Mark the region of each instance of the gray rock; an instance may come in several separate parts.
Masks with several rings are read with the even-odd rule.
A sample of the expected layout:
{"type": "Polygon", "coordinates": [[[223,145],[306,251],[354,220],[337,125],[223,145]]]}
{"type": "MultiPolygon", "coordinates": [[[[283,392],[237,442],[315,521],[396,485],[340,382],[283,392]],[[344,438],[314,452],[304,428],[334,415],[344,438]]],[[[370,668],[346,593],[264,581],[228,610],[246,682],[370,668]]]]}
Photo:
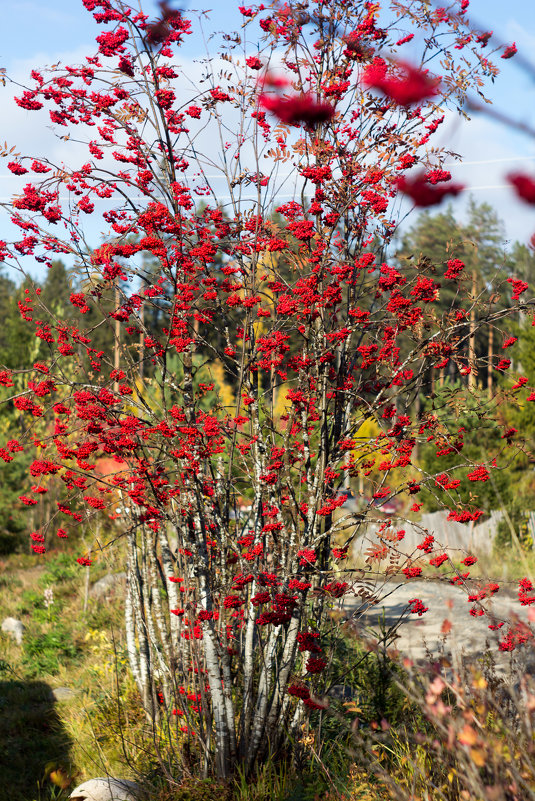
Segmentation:
{"type": "MultiPolygon", "coordinates": [[[[382,624],[384,613],[384,624],[388,628],[395,625],[402,616],[403,620],[397,631],[395,646],[402,656],[406,656],[416,663],[424,663],[430,659],[438,659],[443,655],[451,659],[455,666],[462,660],[481,669],[486,659],[491,655],[495,663],[496,676],[509,680],[511,658],[509,653],[499,651],[498,644],[508,627],[498,631],[489,630],[488,626],[495,619],[512,622],[512,614],[516,613],[521,621],[529,624],[528,607],[522,607],[509,596],[498,594],[482,601],[487,611],[484,616],[473,617],[469,615],[468,593],[456,586],[436,580],[416,580],[399,583],[386,581],[381,590],[382,599],[377,605],[367,609],[361,607],[360,599],[345,596],[343,606],[358,632],[364,634],[368,625],[378,630],[382,624]],[[408,613],[410,599],[419,598],[429,610],[421,616],[408,613]]],[[[531,649],[527,649],[525,670],[535,663],[531,649]]]]}
{"type": "Polygon", "coordinates": [[[101,777],[89,780],[80,785],[71,793],[70,798],[74,801],[139,801],[143,796],[141,788],[136,782],[108,777],[101,777]]]}
{"type": "Polygon", "coordinates": [[[59,702],[66,701],[70,700],[76,696],[76,692],[70,688],[66,687],[56,687],[58,688],[53,688],[52,693],[54,700],[59,702]]]}
{"type": "Polygon", "coordinates": [[[126,580],[126,572],[114,573],[116,574],[109,573],[97,581],[90,589],[90,596],[97,600],[103,600],[111,596],[117,592],[117,590],[123,586],[126,580]]]}
{"type": "Polygon", "coordinates": [[[6,617],[1,624],[1,630],[15,639],[18,645],[22,644],[25,627],[21,620],[11,617],[6,617]]]}

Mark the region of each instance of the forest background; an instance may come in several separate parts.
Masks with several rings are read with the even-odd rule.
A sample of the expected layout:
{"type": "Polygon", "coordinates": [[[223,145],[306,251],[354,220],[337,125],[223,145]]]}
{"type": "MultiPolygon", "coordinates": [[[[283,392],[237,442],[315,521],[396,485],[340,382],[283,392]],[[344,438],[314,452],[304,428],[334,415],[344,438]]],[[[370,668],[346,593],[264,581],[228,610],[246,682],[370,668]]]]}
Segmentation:
{"type": "MultiPolygon", "coordinates": [[[[434,446],[419,448],[414,464],[431,474],[453,468],[467,458],[473,463],[483,462],[490,449],[499,447],[504,432],[514,426],[525,438],[524,455],[518,452],[509,469],[500,471],[493,483],[483,484],[479,489],[479,504],[487,515],[506,506],[509,516],[526,548],[533,548],[533,536],[529,523],[529,514],[535,507],[535,470],[530,453],[535,446],[535,410],[532,404],[520,404],[506,395],[515,380],[487,366],[503,347],[490,328],[477,332],[474,356],[485,366],[483,371],[460,377],[452,361],[446,369],[436,370],[433,382],[416,401],[423,409],[451,407],[451,423],[465,423],[467,432],[464,453],[437,459],[434,446]],[[486,402],[501,387],[503,391],[495,421],[487,423],[483,430],[474,425],[479,410],[485,410],[486,402]],[[453,399],[463,385],[473,396],[458,420],[453,399]]],[[[460,221],[453,206],[435,212],[425,211],[391,244],[390,263],[406,271],[408,258],[416,256],[438,263],[450,249],[463,259],[472,277],[473,290],[484,304],[494,294],[496,284],[511,274],[531,284],[535,277],[535,255],[532,248],[518,241],[506,245],[504,223],[490,204],[477,202],[470,197],[465,220],[460,221]]],[[[45,313],[41,315],[44,324],[51,324],[69,308],[74,320],[77,315],[70,302],[71,295],[81,289],[76,273],[57,258],[42,280],[29,278],[18,282],[4,271],[0,273],[0,362],[7,371],[25,370],[45,356],[46,343],[35,337],[34,326],[21,317],[18,304],[23,302],[26,289],[33,284],[41,289],[40,299],[45,313]]],[[[28,470],[33,455],[27,451],[13,453],[10,462],[0,464],[0,554],[31,551],[27,531],[43,526],[66,495],[62,481],[51,478],[46,496],[37,496],[28,504],[33,479],[28,470]]],[[[510,335],[518,337],[511,368],[521,370],[530,383],[535,383],[535,330],[528,319],[509,322],[510,335]]],[[[114,328],[106,324],[108,311],[104,302],[101,308],[77,317],[93,329],[95,350],[120,356],[114,328]]],[[[1,403],[0,408],[0,433],[4,442],[16,439],[24,431],[25,422],[12,403],[1,403]]],[[[228,406],[235,402],[236,382],[222,363],[217,361],[206,368],[206,381],[216,379],[228,406]]],[[[146,311],[145,324],[150,332],[157,334],[164,319],[165,306],[154,302],[146,311]]],[[[368,481],[362,479],[350,489],[367,505],[372,494],[378,471],[371,469],[368,481]]],[[[274,397],[276,414],[284,414],[287,388],[281,386],[274,397]]],[[[510,526],[504,521],[496,545],[498,551],[511,541],[510,526]]],[[[453,299],[447,284],[436,303],[437,309],[448,309],[453,299]]],[[[431,493],[426,493],[421,512],[431,512],[441,508],[431,493]]],[[[112,461],[102,458],[98,468],[102,475],[110,473],[112,461]]],[[[114,514],[103,516],[104,528],[113,531],[114,514]]],[[[496,310],[507,307],[509,299],[506,292],[497,301],[496,310]]],[[[45,433],[50,424],[45,413],[38,424],[45,433]]],[[[145,363],[146,379],[156,369],[149,360],[145,363]]],[[[361,437],[368,438],[375,433],[372,429],[359,432],[361,437]]],[[[2,386],[0,391],[6,399],[13,390],[2,386]]],[[[274,212],[271,218],[280,224],[280,217],[274,212]]],[[[151,270],[150,261],[146,261],[147,275],[151,270]]],[[[467,503],[469,491],[460,500],[467,503]]],[[[71,538],[70,547],[76,547],[75,539],[71,538]]],[[[59,547],[50,539],[49,547],[59,547]]]]}
{"type": "MultiPolygon", "coordinates": [[[[477,286],[482,289],[511,273],[531,283],[535,261],[526,244],[532,231],[531,209],[516,196],[504,177],[510,171],[527,169],[535,159],[533,140],[522,131],[480,114],[472,114],[470,120],[448,111],[437,145],[445,144],[461,157],[445,165],[467,188],[449,209],[431,215],[412,210],[410,200],[401,200],[398,234],[387,255],[390,260],[397,250],[399,265],[410,250],[437,259],[449,242],[452,247],[464,240],[471,243],[473,272],[477,272],[477,286]]],[[[100,29],[82,5],[58,0],[45,4],[25,0],[10,10],[12,24],[9,36],[4,37],[0,52],[0,68],[16,79],[24,79],[36,64],[68,63],[84,56],[100,29]]],[[[2,476],[0,499],[0,549],[5,553],[18,548],[25,539],[18,536],[41,512],[40,507],[29,509],[17,499],[26,493],[28,455],[18,454],[12,463],[0,465],[2,476]]],[[[0,363],[10,370],[32,364],[38,357],[27,349],[37,347],[32,329],[20,319],[17,304],[25,292],[21,278],[3,271],[0,303],[5,324],[0,335],[0,363]]],[[[470,17],[490,30],[497,30],[504,41],[515,40],[521,53],[528,53],[534,44],[535,10],[520,0],[508,4],[471,0],[470,17]]],[[[17,142],[17,150],[36,154],[60,152],[61,144],[51,132],[29,125],[31,113],[14,104],[15,87],[7,83],[0,93],[0,110],[4,112],[1,141],[17,142]]],[[[526,100],[532,90],[531,77],[513,59],[499,63],[500,73],[486,91],[495,108],[530,127],[535,110],[526,100]]],[[[236,3],[217,3],[202,20],[203,36],[187,37],[181,49],[181,59],[189,58],[193,75],[200,71],[200,60],[212,35],[240,26],[241,17],[236,3]]],[[[32,276],[43,289],[42,300],[53,316],[70,306],[70,293],[78,291],[69,257],[62,263],[56,262],[52,271],[29,265],[32,276]]],[[[521,486],[517,504],[527,511],[535,506],[530,468],[520,459],[504,479],[508,486],[521,486]]],[[[527,404],[521,415],[506,403],[501,406],[503,425],[521,425],[529,439],[535,428],[535,409],[531,420],[531,406],[527,404]]],[[[516,350],[512,368],[519,360],[530,382],[535,365],[530,365],[531,329],[520,330],[521,350],[516,350]]],[[[5,201],[18,187],[17,178],[5,169],[5,162],[0,174],[0,194],[5,201]]],[[[16,418],[4,404],[0,411],[0,430],[3,435],[17,435],[16,418]]],[[[95,248],[100,244],[98,225],[90,216],[86,220],[88,243],[95,248]]],[[[113,331],[102,325],[99,346],[105,350],[113,346],[113,331]]],[[[0,212],[0,239],[10,226],[3,208],[0,212]]],[[[277,200],[286,200],[294,194],[295,187],[285,185],[277,200]]],[[[478,356],[497,346],[478,340],[478,356]]],[[[213,185],[224,200],[224,185],[213,175],[213,185]]],[[[488,376],[478,376],[480,388],[488,388],[488,376]]],[[[156,315],[152,322],[156,329],[160,321],[156,315]]],[[[446,294],[441,305],[445,308],[449,300],[446,294]]],[[[472,459],[478,460],[477,447],[472,459]]],[[[496,498],[490,505],[500,506],[496,498]]],[[[448,375],[440,376],[441,385],[448,375]]],[[[509,499],[507,488],[503,499],[509,499]]]]}

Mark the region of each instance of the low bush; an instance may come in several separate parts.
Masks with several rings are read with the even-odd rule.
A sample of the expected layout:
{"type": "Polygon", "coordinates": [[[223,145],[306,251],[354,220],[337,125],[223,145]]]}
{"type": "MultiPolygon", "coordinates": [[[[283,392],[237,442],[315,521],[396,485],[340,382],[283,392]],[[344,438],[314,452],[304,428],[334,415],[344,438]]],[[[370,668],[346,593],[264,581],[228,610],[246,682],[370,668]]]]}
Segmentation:
{"type": "Polygon", "coordinates": [[[59,671],[61,664],[77,660],[80,655],[79,646],[73,641],[72,634],[63,625],[56,623],[50,631],[45,632],[39,631],[33,632],[29,631],[24,638],[22,664],[28,677],[34,677],[46,675],[55,675],[59,671]]]}

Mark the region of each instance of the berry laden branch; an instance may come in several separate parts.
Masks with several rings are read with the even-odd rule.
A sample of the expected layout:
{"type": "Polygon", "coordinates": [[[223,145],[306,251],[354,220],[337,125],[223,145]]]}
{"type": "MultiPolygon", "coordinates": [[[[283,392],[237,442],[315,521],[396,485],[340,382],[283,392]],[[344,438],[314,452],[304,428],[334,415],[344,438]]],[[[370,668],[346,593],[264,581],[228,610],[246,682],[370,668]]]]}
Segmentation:
{"type": "MultiPolygon", "coordinates": [[[[404,520],[422,507],[418,494],[430,487],[455,521],[478,521],[477,492],[463,504],[454,470],[428,476],[414,456],[418,442],[435,443],[437,455],[462,454],[464,431],[417,407],[416,398],[431,391],[437,372],[450,365],[464,393],[477,364],[468,343],[477,331],[528,311],[527,284],[513,277],[495,285],[509,301],[506,309],[490,309],[474,294],[462,260],[446,253],[442,264],[396,267],[384,256],[395,232],[402,194],[419,206],[431,206],[462,191],[442,166],[446,153],[431,144],[448,108],[462,106],[468,88],[497,73],[482,51],[487,41],[469,26],[465,2],[448,14],[424,1],[388,4],[332,0],[240,7],[249,47],[242,32],[224,37],[221,49],[194,67],[179,55],[182,43],[196,31],[194,19],[162,2],[158,20],[118,0],[83,0],[99,25],[96,51],[78,65],[31,71],[31,85],[17,88],[15,102],[41,125],[54,124],[65,163],[51,157],[7,156],[17,191],[6,207],[15,233],[0,243],[0,260],[23,273],[35,262],[45,269],[60,255],[73,265],[74,284],[69,309],[45,319],[37,287],[27,284],[19,310],[39,341],[39,359],[19,374],[2,368],[0,382],[28,432],[0,449],[6,463],[18,449],[38,449],[29,469],[35,484],[23,503],[44,497],[55,481],[66,495],[31,536],[34,553],[43,554],[55,535],[64,540],[100,520],[108,538],[125,547],[128,575],[125,616],[128,657],[145,709],[157,725],[172,722],[176,737],[196,741],[203,761],[223,778],[283,749],[308,711],[327,705],[329,653],[321,631],[332,607],[353,594],[365,608],[379,600],[386,577],[410,580],[428,569],[468,587],[470,555],[460,570],[428,532],[411,554],[402,550],[404,520]],[[355,538],[369,539],[365,568],[343,573],[355,538]],[[357,521],[344,508],[351,481],[367,482],[357,521]],[[439,40],[444,74],[435,76],[423,64],[439,40]],[[455,302],[446,309],[438,303],[442,286],[455,288],[455,302]],[[396,517],[384,521],[376,508],[395,501],[396,517]],[[289,185],[297,187],[293,199],[282,196],[289,185]]],[[[513,435],[482,464],[462,463],[475,490],[516,448],[513,435]]],[[[533,203],[533,185],[518,175],[511,180],[521,196],[533,203]]],[[[504,374],[511,360],[497,356],[490,368],[504,374]]],[[[518,381],[512,391],[535,397],[534,389],[518,381]]],[[[415,597],[408,611],[422,616],[427,608],[415,597]]],[[[90,566],[87,552],[77,560],[90,566]]]]}

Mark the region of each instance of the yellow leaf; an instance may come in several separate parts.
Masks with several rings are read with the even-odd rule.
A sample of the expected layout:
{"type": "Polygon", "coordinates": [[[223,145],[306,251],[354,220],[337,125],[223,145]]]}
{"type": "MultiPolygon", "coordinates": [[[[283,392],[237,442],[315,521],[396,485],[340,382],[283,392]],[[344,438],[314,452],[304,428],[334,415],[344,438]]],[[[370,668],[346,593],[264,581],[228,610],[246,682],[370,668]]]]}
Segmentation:
{"type": "Polygon", "coordinates": [[[457,738],[461,744],[469,746],[475,745],[477,741],[477,735],[475,731],[472,727],[467,724],[466,723],[461,732],[458,733],[457,738]]]}
{"type": "Polygon", "coordinates": [[[69,787],[71,783],[71,778],[65,769],[59,767],[58,769],[51,771],[49,775],[49,778],[51,782],[63,790],[69,787]]]}
{"type": "Polygon", "coordinates": [[[473,762],[479,767],[484,767],[486,763],[485,754],[482,749],[471,748],[470,751],[470,755],[473,762]]]}

